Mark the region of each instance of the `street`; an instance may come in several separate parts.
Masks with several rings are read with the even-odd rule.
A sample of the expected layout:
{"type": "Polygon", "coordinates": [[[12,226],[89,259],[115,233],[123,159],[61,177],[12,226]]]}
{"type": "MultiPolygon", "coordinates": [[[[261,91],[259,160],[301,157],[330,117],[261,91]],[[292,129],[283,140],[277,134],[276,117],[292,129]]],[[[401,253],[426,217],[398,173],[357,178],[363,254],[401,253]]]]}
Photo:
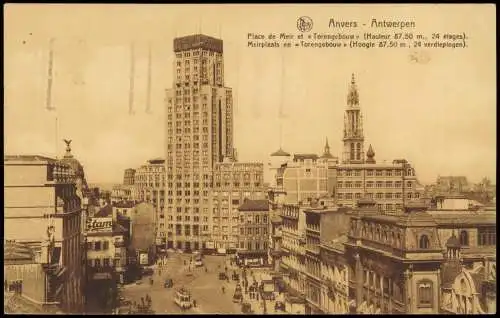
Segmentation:
{"type": "MultiPolygon", "coordinates": [[[[204,257],[204,267],[195,268],[193,267],[189,268],[189,262],[192,255],[188,254],[169,253],[167,260],[166,266],[161,266],[155,265],[155,273],[151,276],[144,277],[139,284],[130,284],[123,287],[120,292],[120,295],[131,302],[141,303],[141,297],[151,296],[152,309],[156,314],[172,313],[176,314],[209,313],[241,313],[241,305],[232,301],[236,283],[232,281],[228,282],[219,280],[218,275],[220,271],[224,271],[224,267],[228,266],[228,274],[233,272],[226,263],[227,258],[222,256],[210,256],[208,255],[204,257]],[[189,290],[197,306],[183,312],[173,301],[175,290],[181,287],[184,287],[189,290]],[[170,277],[173,281],[173,288],[164,288],[164,280],[170,277]],[[153,285],[150,284],[150,278],[153,278],[153,285]],[[222,285],[225,289],[225,294],[222,293],[222,285]],[[205,274],[205,267],[209,269],[205,274]],[[185,260],[188,265],[184,265],[185,260]]],[[[241,274],[241,270],[237,269],[237,272],[241,274]]]]}

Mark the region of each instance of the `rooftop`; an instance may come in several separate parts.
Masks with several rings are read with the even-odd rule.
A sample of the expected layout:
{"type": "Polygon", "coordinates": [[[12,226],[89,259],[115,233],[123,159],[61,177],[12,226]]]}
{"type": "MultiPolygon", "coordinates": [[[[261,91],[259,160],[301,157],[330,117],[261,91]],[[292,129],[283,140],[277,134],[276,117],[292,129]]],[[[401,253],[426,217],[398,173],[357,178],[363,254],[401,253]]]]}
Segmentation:
{"type": "Polygon", "coordinates": [[[34,253],[32,249],[23,243],[7,241],[4,245],[4,262],[15,261],[34,261],[34,253]]]}
{"type": "Polygon", "coordinates": [[[308,160],[306,159],[317,160],[319,158],[318,155],[314,154],[295,154],[293,159],[294,161],[301,160],[308,160]]]}
{"type": "Polygon", "coordinates": [[[48,162],[53,163],[59,161],[56,159],[39,155],[5,155],[4,158],[4,162],[7,161],[29,161],[48,162]]]}
{"type": "Polygon", "coordinates": [[[156,158],[148,160],[148,163],[151,164],[163,164],[165,163],[165,159],[161,158],[156,158]]]}
{"type": "Polygon", "coordinates": [[[223,53],[223,40],[219,39],[205,35],[199,34],[194,35],[190,35],[181,37],[174,38],[174,52],[178,52],[196,49],[200,48],[212,51],[219,53],[223,53]]]}
{"type": "Polygon", "coordinates": [[[111,217],[113,213],[112,208],[112,206],[108,204],[99,210],[94,216],[95,217],[103,218],[104,217],[111,217]]]}
{"type": "Polygon", "coordinates": [[[271,156],[284,156],[288,157],[291,155],[287,152],[285,152],[281,147],[280,149],[271,154],[271,156]]]}
{"type": "Polygon", "coordinates": [[[131,208],[135,206],[136,206],[137,203],[135,201],[129,200],[124,200],[126,201],[122,201],[113,203],[113,207],[120,208],[131,208]]]}
{"type": "Polygon", "coordinates": [[[268,211],[269,209],[269,201],[267,200],[250,200],[248,199],[239,207],[239,211],[268,211]]]}

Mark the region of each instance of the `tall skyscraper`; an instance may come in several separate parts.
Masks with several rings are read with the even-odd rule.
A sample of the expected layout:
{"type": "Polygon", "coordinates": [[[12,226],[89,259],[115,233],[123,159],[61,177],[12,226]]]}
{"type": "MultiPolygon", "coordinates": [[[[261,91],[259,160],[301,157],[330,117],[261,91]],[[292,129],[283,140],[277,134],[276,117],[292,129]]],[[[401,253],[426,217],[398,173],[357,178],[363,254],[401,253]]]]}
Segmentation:
{"type": "Polygon", "coordinates": [[[223,40],[203,35],[191,35],[174,39],[174,51],[175,55],[173,88],[167,90],[166,105],[167,109],[166,142],[166,179],[168,227],[167,234],[167,244],[168,248],[200,249],[209,238],[209,226],[211,202],[210,190],[213,183],[213,167],[226,157],[233,158],[235,152],[233,148],[233,109],[232,90],[224,85],[223,40]]]}

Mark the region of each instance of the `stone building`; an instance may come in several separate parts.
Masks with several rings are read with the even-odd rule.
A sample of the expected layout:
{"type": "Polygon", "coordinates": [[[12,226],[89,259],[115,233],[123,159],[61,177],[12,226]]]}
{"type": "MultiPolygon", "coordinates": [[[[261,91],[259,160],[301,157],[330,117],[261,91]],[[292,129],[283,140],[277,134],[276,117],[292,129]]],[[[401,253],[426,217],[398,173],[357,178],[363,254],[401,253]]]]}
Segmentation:
{"type": "Polygon", "coordinates": [[[337,167],[337,189],[336,196],[338,204],[345,206],[355,207],[355,203],[362,198],[373,198],[377,203],[377,208],[390,214],[402,212],[405,203],[415,199],[419,199],[423,194],[424,188],[417,180],[414,168],[404,159],[395,160],[391,163],[376,163],[375,158],[375,153],[371,144],[365,154],[365,140],[363,126],[363,118],[360,106],[358,89],[353,74],[348,94],[344,120],[344,134],[343,138],[344,150],[341,163],[337,167]]]}
{"type": "Polygon", "coordinates": [[[349,277],[347,260],[345,256],[345,244],[347,241],[347,235],[342,235],[329,241],[322,242],[320,246],[321,272],[320,278],[322,282],[320,290],[320,298],[319,309],[324,313],[349,314],[349,277]]]}
{"type": "Polygon", "coordinates": [[[375,201],[368,199],[357,202],[359,207],[353,215],[346,245],[346,251],[349,267],[349,293],[354,296],[352,309],[359,313],[390,313],[394,314],[411,313],[429,314],[438,312],[439,278],[440,266],[443,260],[443,256],[437,230],[437,225],[432,216],[426,212],[427,206],[417,203],[408,203],[404,214],[399,216],[380,215],[377,210],[375,201]]]}
{"type": "Polygon", "coordinates": [[[305,313],[306,268],[306,264],[305,260],[306,256],[305,246],[306,242],[305,231],[305,216],[304,209],[310,206],[288,205],[286,204],[282,206],[281,216],[282,218],[282,243],[281,247],[283,252],[280,265],[280,270],[283,274],[283,278],[287,291],[285,304],[288,312],[299,313],[305,313]]]}
{"type": "Polygon", "coordinates": [[[135,184],[135,176],[136,170],[131,168],[129,168],[124,171],[124,178],[123,185],[129,186],[135,184]]]}
{"type": "Polygon", "coordinates": [[[125,283],[127,267],[127,250],[125,242],[125,237],[127,230],[117,223],[112,214],[112,210],[108,208],[104,208],[93,217],[87,220],[86,242],[87,246],[87,293],[86,312],[95,313],[109,312],[114,308],[117,290],[117,285],[125,283]]]}
{"type": "Polygon", "coordinates": [[[268,264],[268,251],[270,222],[269,205],[268,200],[254,200],[246,199],[239,208],[240,215],[238,251],[237,252],[237,261],[242,264],[249,266],[262,266],[268,264]]]}
{"type": "Polygon", "coordinates": [[[148,160],[147,164],[143,165],[136,170],[134,179],[135,179],[134,190],[136,194],[131,198],[128,201],[132,200],[141,202],[150,203],[153,207],[155,211],[154,219],[158,228],[156,232],[159,245],[163,245],[165,247],[167,243],[167,233],[172,230],[168,228],[167,214],[171,219],[173,214],[171,209],[167,211],[166,206],[168,202],[172,203],[174,195],[171,189],[167,194],[165,188],[167,185],[165,181],[166,175],[165,164],[165,160],[160,158],[148,160]]]}
{"type": "Polygon", "coordinates": [[[304,210],[306,218],[305,235],[306,242],[305,249],[305,265],[306,273],[305,294],[307,302],[305,309],[306,314],[322,313],[322,307],[324,307],[324,280],[322,276],[324,269],[321,248],[322,242],[329,242],[342,236],[347,234],[349,226],[349,209],[336,206],[331,198],[323,198],[314,203],[312,207],[304,210]]]}
{"type": "Polygon", "coordinates": [[[295,154],[292,160],[282,164],[275,174],[276,179],[274,191],[282,190],[285,196],[284,203],[289,204],[296,204],[299,202],[304,202],[324,196],[331,196],[334,194],[335,182],[335,170],[338,160],[329,153],[328,142],[325,147],[325,154],[321,157],[315,154],[295,154]]]}
{"type": "MultiPolygon", "coordinates": [[[[81,195],[83,179],[82,167],[77,165],[76,170],[69,165],[58,160],[41,156],[12,156],[6,155],[4,160],[4,239],[17,243],[24,244],[35,254],[36,264],[40,264],[43,270],[39,274],[45,277],[35,282],[28,274],[24,277],[25,270],[21,267],[15,270],[17,280],[21,280],[24,291],[31,289],[26,285],[37,284],[44,280],[43,285],[34,287],[43,290],[41,296],[33,299],[42,303],[58,303],[62,311],[69,313],[75,313],[82,312],[85,300],[83,291],[84,285],[84,258],[83,247],[81,195]]],[[[72,157],[68,146],[66,157],[72,157]]]]}
{"type": "MultiPolygon", "coordinates": [[[[225,162],[216,164],[213,172],[214,180],[212,195],[212,215],[210,237],[206,242],[213,242],[216,249],[225,249],[229,252],[236,252],[240,228],[239,215],[238,209],[243,203],[245,199],[265,199],[265,194],[263,180],[263,163],[248,163],[232,162],[228,160],[225,162]]],[[[197,213],[193,218],[205,217],[197,213]]],[[[199,229],[192,235],[199,235],[199,229]]],[[[198,227],[195,224],[193,231],[198,227]]]]}
{"type": "Polygon", "coordinates": [[[211,216],[210,196],[213,180],[212,173],[216,163],[223,162],[225,158],[235,159],[235,150],[233,144],[233,106],[232,89],[225,86],[224,77],[223,41],[212,37],[198,34],[175,38],[173,43],[175,58],[173,64],[174,73],[172,88],[167,90],[166,103],[166,146],[165,163],[166,167],[167,215],[173,217],[168,222],[169,231],[173,234],[167,239],[169,247],[185,249],[195,249],[204,247],[206,240],[210,240],[210,221],[211,216]],[[199,231],[201,235],[193,235],[194,231],[199,231]]]}

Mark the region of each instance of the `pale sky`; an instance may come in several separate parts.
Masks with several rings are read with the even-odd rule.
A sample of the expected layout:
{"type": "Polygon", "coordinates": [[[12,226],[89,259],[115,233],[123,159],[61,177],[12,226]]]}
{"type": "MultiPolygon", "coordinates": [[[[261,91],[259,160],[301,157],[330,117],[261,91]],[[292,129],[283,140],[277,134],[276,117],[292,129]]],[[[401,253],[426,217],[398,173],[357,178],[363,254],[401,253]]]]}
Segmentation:
{"type": "MultiPolygon", "coordinates": [[[[486,176],[496,183],[496,64],[495,7],[491,5],[285,5],[205,5],[35,5],[9,4],[4,7],[4,86],[5,154],[41,154],[51,156],[64,154],[63,138],[72,139],[73,152],[83,165],[89,182],[122,182],[124,169],[139,166],[154,157],[164,157],[164,90],[172,86],[173,64],[173,37],[198,33],[221,38],[224,42],[225,84],[234,90],[235,141],[240,161],[259,161],[267,163],[269,154],[280,147],[279,108],[283,103],[283,148],[290,153],[321,153],[327,136],[334,155],[341,156],[343,121],[348,86],[352,72],[356,75],[364,118],[365,150],[372,144],[378,161],[406,158],[415,166],[419,179],[425,183],[433,182],[438,175],[465,175],[474,183],[486,176]],[[370,24],[371,18],[416,21],[415,33],[466,33],[469,37],[467,49],[423,49],[418,52],[429,57],[428,63],[413,63],[409,58],[414,49],[361,49],[304,48],[280,49],[247,47],[247,33],[297,33],[296,18],[306,15],[314,20],[313,32],[338,34],[341,30],[328,28],[329,19],[370,24]],[[48,44],[51,36],[54,40],[54,60],[53,103],[57,112],[47,112],[45,102],[47,86],[48,44]],[[128,115],[130,47],[133,40],[136,48],[135,115],[128,115]],[[148,42],[152,47],[152,114],[145,114],[147,53],[148,42]],[[55,122],[56,113],[59,125],[57,148],[55,122]],[[282,62],[286,69],[282,77],[282,62]]],[[[360,27],[354,31],[344,28],[344,34],[401,32],[360,27]]]]}

